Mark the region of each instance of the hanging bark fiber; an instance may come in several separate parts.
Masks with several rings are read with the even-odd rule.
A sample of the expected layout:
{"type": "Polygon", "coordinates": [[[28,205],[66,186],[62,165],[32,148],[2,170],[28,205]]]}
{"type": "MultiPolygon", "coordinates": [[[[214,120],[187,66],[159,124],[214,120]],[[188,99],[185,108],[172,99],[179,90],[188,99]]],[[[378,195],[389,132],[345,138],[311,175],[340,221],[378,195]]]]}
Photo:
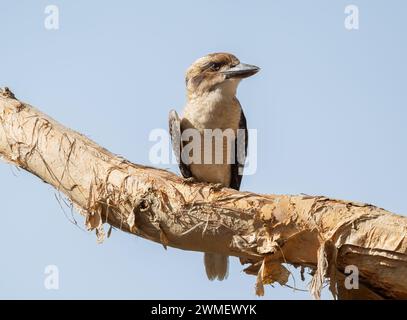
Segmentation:
{"type": "Polygon", "coordinates": [[[85,218],[87,229],[96,231],[99,241],[105,237],[104,224],[167,246],[194,251],[210,251],[240,258],[241,264],[248,264],[244,272],[257,276],[255,288],[258,295],[264,295],[264,285],[276,283],[283,285],[288,281],[289,272],[284,265],[290,264],[296,267],[309,268],[313,276],[309,288],[314,297],[319,298],[322,286],[327,280],[333,296],[340,299],[407,299],[407,218],[368,204],[326,198],[322,196],[292,195],[262,195],[249,192],[241,192],[204,183],[191,183],[167,171],[135,164],[111,153],[86,137],[65,127],[31,106],[16,99],[11,91],[6,88],[0,91],[0,155],[2,159],[35,175],[64,194],[85,218]],[[359,274],[359,289],[346,289],[345,268],[350,265],[357,266],[359,274]]]}

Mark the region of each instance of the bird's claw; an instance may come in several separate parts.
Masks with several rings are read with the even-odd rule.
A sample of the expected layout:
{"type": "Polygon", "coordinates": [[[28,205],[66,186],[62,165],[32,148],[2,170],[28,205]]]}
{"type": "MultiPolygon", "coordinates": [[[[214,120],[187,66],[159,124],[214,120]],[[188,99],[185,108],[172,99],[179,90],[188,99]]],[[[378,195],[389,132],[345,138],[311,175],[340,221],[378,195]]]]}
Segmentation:
{"type": "Polygon", "coordinates": [[[189,177],[184,179],[184,183],[189,184],[195,183],[198,182],[194,177],[189,177]]]}
{"type": "Polygon", "coordinates": [[[226,186],[222,185],[224,184],[218,183],[213,183],[215,184],[211,184],[210,189],[215,192],[219,191],[226,186]]]}

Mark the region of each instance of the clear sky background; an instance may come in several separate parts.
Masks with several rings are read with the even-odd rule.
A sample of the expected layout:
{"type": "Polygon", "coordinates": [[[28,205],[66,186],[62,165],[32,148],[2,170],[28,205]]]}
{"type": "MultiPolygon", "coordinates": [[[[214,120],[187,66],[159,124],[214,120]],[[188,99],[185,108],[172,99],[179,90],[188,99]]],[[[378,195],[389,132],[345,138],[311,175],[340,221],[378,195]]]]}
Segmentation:
{"type": "MultiPolygon", "coordinates": [[[[148,154],[152,144],[147,137],[154,128],[166,128],[169,108],[181,110],[185,102],[184,70],[197,58],[211,52],[222,51],[232,52],[244,62],[261,66],[262,72],[240,84],[238,96],[245,110],[249,127],[258,129],[258,169],[256,174],[244,177],[242,189],[262,193],[319,195],[371,203],[397,213],[407,213],[407,92],[406,88],[407,62],[407,2],[402,0],[374,1],[351,0],[211,1],[64,1],[0,0],[0,85],[10,87],[20,99],[36,106],[65,125],[83,133],[110,150],[140,164],[150,164],[148,154]],[[360,13],[360,30],[349,31],[344,28],[344,7],[350,4],[358,5],[360,13]],[[60,13],[60,30],[46,30],[44,8],[50,4],[58,5],[60,13]]],[[[232,259],[229,279],[223,282],[211,282],[206,279],[202,254],[172,249],[165,251],[160,245],[117,231],[102,245],[97,245],[94,233],[84,232],[67,220],[55,198],[55,191],[36,177],[0,162],[1,231],[0,236],[0,298],[116,298],[217,299],[254,298],[255,277],[244,275],[238,259],[232,259]],[[60,290],[46,290],[44,286],[44,268],[48,265],[59,266],[60,290]]],[[[267,288],[264,299],[308,299],[310,294],[278,286],[267,288]]],[[[308,285],[295,273],[297,287],[304,289],[308,285]]],[[[176,166],[160,166],[177,172],[176,166]]],[[[76,214],[79,224],[83,227],[83,219],[76,214]]]]}

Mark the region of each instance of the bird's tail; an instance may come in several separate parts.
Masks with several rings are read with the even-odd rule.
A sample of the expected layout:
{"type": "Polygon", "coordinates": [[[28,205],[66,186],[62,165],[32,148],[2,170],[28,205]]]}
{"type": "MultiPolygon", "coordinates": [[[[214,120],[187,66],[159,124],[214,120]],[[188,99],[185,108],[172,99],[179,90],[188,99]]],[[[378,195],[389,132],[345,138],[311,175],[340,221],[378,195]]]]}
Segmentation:
{"type": "Polygon", "coordinates": [[[210,253],[205,253],[204,256],[204,261],[206,273],[209,280],[213,280],[217,279],[217,280],[221,281],[227,278],[228,276],[228,263],[229,265],[228,257],[220,254],[210,253]]]}

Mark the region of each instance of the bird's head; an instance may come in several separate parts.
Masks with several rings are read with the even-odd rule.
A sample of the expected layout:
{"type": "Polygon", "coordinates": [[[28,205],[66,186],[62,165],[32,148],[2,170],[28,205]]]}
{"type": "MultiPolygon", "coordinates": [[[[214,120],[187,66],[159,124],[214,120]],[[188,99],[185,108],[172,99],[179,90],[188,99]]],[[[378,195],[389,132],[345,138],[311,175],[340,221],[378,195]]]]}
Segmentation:
{"type": "Polygon", "coordinates": [[[188,69],[186,73],[186,83],[188,95],[202,95],[219,88],[228,91],[234,95],[240,80],[256,74],[260,69],[259,67],[252,65],[242,63],[233,55],[229,53],[212,53],[196,60],[188,69]]]}

